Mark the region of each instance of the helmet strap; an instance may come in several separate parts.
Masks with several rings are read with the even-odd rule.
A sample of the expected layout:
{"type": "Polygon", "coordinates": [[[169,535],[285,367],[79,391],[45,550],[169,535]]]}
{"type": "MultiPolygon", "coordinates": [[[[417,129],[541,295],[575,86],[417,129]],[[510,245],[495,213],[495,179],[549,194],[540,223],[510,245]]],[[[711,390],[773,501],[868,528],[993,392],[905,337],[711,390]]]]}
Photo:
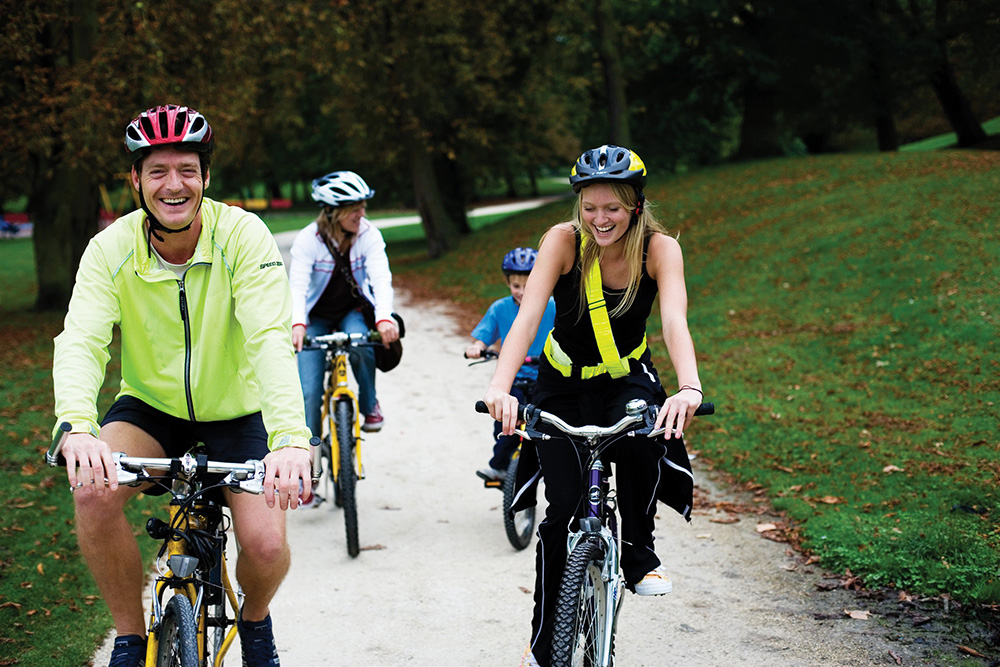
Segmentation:
{"type": "MultiPolygon", "coordinates": [[[[157,232],[163,232],[169,234],[180,233],[185,232],[190,229],[193,224],[194,220],[188,223],[185,227],[177,229],[172,229],[167,227],[160,223],[152,213],[145,199],[141,186],[138,191],[141,209],[146,213],[147,219],[147,257],[151,256],[151,238],[154,237],[162,244],[166,240],[157,232]]],[[[203,187],[202,200],[204,196],[204,189],[203,187]]],[[[199,211],[201,204],[199,203],[199,211]]]]}
{"type": "Polygon", "coordinates": [[[632,213],[630,219],[629,228],[638,222],[638,218],[642,213],[644,209],[645,198],[643,193],[640,189],[638,192],[638,199],[636,207],[632,213]]]}

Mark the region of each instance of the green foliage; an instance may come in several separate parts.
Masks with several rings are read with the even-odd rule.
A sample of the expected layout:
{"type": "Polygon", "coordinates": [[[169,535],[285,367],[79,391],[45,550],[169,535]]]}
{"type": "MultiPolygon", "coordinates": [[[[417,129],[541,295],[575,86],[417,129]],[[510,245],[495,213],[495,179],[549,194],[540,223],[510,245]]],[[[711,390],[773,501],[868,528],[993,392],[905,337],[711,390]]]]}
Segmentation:
{"type": "MultiPolygon", "coordinates": [[[[691,435],[702,459],[742,480],[764,485],[776,507],[800,524],[805,546],[819,554],[829,569],[849,568],[874,585],[891,585],[922,593],[949,592],[958,599],[996,603],[1000,560],[1000,418],[1000,361],[996,354],[998,318],[995,295],[1000,276],[995,194],[1000,184],[1000,160],[995,153],[927,152],[775,160],[707,170],[666,181],[654,177],[646,190],[666,226],[679,232],[685,255],[690,324],[708,397],[720,406],[716,417],[699,421],[691,435]]],[[[498,294],[493,267],[498,246],[536,242],[543,230],[569,213],[567,202],[509,219],[468,239],[448,262],[400,266],[398,282],[431,280],[443,297],[483,308],[498,294]]],[[[668,387],[673,381],[655,316],[649,328],[654,358],[668,387]]]]}

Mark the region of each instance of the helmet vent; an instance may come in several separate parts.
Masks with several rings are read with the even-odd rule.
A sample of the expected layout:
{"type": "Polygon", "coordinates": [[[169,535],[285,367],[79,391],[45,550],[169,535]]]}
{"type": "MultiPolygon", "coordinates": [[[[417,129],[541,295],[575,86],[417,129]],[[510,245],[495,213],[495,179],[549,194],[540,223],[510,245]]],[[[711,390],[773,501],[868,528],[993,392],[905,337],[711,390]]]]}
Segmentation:
{"type": "Polygon", "coordinates": [[[140,116],[139,121],[143,134],[147,137],[151,137],[155,136],[155,131],[152,124],[147,115],[144,114],[140,116]]]}
{"type": "Polygon", "coordinates": [[[186,114],[178,114],[175,118],[173,135],[176,137],[182,137],[183,135],[184,125],[186,121],[186,114]]]}
{"type": "Polygon", "coordinates": [[[159,133],[158,137],[163,138],[170,136],[169,131],[167,115],[163,113],[157,114],[158,117],[159,133]]]}

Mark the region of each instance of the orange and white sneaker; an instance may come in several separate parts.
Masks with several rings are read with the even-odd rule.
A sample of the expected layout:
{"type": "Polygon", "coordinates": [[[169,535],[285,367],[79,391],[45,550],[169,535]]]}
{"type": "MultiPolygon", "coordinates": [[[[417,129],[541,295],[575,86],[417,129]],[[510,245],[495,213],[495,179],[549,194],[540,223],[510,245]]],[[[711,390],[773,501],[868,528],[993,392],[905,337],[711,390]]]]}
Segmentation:
{"type": "Polygon", "coordinates": [[[648,596],[663,595],[672,592],[672,582],[663,565],[660,565],[645,575],[642,580],[635,585],[635,593],[641,596],[648,596]]]}
{"type": "Polygon", "coordinates": [[[526,649],[521,659],[520,667],[541,667],[533,655],[530,644],[526,649]]]}

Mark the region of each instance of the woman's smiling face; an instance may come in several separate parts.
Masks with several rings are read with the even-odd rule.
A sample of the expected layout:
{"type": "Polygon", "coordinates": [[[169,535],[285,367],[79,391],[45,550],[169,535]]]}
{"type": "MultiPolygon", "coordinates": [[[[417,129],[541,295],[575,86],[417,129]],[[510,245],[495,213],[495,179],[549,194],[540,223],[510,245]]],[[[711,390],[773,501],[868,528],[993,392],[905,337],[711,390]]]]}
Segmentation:
{"type": "Polygon", "coordinates": [[[619,201],[610,185],[605,183],[600,183],[583,188],[581,192],[581,216],[584,223],[590,230],[598,244],[602,246],[608,246],[619,240],[628,229],[631,211],[619,201]]]}

